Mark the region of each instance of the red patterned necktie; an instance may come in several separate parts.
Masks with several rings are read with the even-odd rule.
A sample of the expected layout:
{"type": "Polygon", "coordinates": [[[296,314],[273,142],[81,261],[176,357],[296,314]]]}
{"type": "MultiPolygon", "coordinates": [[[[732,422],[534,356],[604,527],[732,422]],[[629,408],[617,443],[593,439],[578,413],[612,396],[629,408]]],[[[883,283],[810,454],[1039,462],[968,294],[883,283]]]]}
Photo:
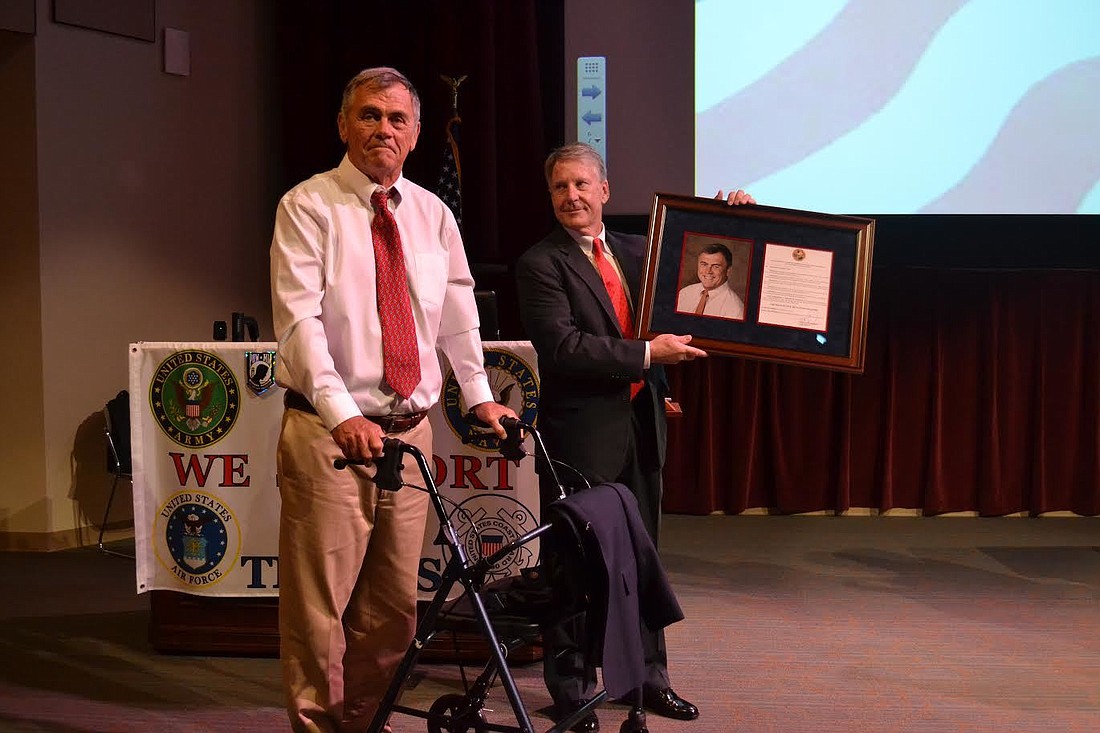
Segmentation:
{"type": "Polygon", "coordinates": [[[418,345],[410,300],[408,281],[399,232],[393,215],[388,208],[388,191],[378,187],[370,198],[375,212],[371,226],[376,265],[377,300],[383,344],[383,375],[385,380],[398,395],[407,400],[421,379],[418,345]]]}
{"type": "MultiPolygon", "coordinates": [[[[629,303],[621,278],[615,268],[603,253],[603,242],[596,237],[593,241],[593,258],[602,280],[608,293],[624,338],[633,338],[634,334],[633,320],[629,303]]],[[[640,381],[631,384],[631,400],[637,395],[644,382],[640,381]]]]}

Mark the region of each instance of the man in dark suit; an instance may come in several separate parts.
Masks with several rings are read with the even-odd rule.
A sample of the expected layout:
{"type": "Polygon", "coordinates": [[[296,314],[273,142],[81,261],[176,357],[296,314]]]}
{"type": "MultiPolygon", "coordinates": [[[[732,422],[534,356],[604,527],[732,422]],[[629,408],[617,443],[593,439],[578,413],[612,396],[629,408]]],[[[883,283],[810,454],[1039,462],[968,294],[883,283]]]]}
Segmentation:
{"type": "MultiPolygon", "coordinates": [[[[637,497],[641,516],[656,546],[658,541],[666,431],[664,398],[668,387],[662,366],[707,356],[705,352],[690,345],[690,335],[661,334],[649,341],[633,339],[633,315],[639,292],[646,247],[645,237],[608,232],[602,221],[602,208],[611,196],[605,166],[595,149],[580,143],[557,148],[547,159],[545,171],[555,215],[560,225],[520,257],[516,271],[521,321],[538,354],[541,388],[538,425],[550,456],[575,468],[590,482],[617,482],[627,485],[637,497]]],[[[583,629],[575,622],[544,630],[544,679],[560,715],[568,714],[595,693],[595,668],[585,660],[579,643],[583,629]]],[[[699,716],[697,707],[675,694],[669,682],[663,633],[642,629],[647,668],[643,694],[645,709],[659,715],[687,721],[699,716]]],[[[600,727],[595,713],[584,718],[573,730],[591,733],[600,727]]],[[[756,203],[741,190],[728,195],[729,204],[756,203]]],[[[544,502],[558,493],[543,474],[544,502]]]]}

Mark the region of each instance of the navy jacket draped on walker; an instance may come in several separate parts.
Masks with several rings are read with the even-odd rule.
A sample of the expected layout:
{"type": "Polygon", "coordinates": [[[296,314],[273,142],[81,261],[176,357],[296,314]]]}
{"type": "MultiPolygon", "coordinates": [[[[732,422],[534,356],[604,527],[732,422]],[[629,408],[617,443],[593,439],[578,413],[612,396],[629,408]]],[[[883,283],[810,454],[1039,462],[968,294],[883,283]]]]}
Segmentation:
{"type": "Polygon", "coordinates": [[[604,685],[612,699],[623,697],[644,684],[646,667],[641,636],[642,623],[651,630],[660,629],[685,618],[658,556],[657,551],[642,522],[634,495],[622,484],[604,483],[578,491],[549,507],[548,512],[562,512],[582,531],[591,532],[597,543],[606,574],[599,578],[604,584],[593,597],[601,600],[602,607],[588,609],[588,644],[591,659],[602,665],[604,685]]]}

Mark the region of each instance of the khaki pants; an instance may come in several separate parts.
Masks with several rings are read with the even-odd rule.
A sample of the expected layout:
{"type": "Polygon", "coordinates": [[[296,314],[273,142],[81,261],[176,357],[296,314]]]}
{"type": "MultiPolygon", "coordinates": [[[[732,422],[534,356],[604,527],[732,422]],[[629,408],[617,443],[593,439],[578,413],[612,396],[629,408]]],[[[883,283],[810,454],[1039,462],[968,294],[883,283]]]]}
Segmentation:
{"type": "MultiPolygon", "coordinates": [[[[426,493],[406,487],[396,492],[381,492],[371,479],[375,468],[356,466],[340,472],[333,468],[333,460],[343,456],[318,416],[288,408],[284,415],[277,455],[281,504],[279,552],[279,625],[283,679],[292,730],[313,733],[365,731],[415,631],[417,580],[428,502],[426,493]]],[[[427,418],[410,431],[392,436],[419,448],[431,464],[432,431],[427,418]]],[[[422,487],[424,480],[414,459],[404,458],[403,481],[422,487]]]]}

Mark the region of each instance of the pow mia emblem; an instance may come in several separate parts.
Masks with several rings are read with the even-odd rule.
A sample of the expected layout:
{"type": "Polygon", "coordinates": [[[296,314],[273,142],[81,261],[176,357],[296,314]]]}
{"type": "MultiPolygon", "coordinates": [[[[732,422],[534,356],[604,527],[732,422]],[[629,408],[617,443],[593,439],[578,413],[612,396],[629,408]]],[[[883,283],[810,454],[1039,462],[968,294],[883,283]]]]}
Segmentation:
{"type": "Polygon", "coordinates": [[[265,351],[261,352],[244,352],[247,377],[247,385],[254,394],[261,395],[275,384],[274,378],[276,355],[274,351],[265,351]]]}
{"type": "MultiPolygon", "coordinates": [[[[520,502],[510,497],[491,494],[482,494],[467,499],[458,505],[451,517],[468,557],[473,561],[487,557],[538,526],[530,510],[520,502]]],[[[535,565],[537,561],[532,542],[514,549],[490,568],[486,577],[487,581],[498,580],[535,565]]]]}
{"type": "MultiPolygon", "coordinates": [[[[534,369],[511,351],[496,349],[484,349],[485,365],[491,390],[497,403],[512,408],[523,423],[532,424],[536,416],[539,398],[539,384],[534,369]]],[[[469,409],[466,405],[453,370],[448,370],[444,383],[442,397],[443,413],[448,425],[463,444],[491,453],[499,450],[500,440],[490,429],[471,426],[466,419],[469,409]]]]}
{"type": "Polygon", "coordinates": [[[218,498],[205,493],[184,491],[176,494],[163,505],[157,516],[155,536],[159,538],[156,548],[156,553],[161,562],[180,582],[189,587],[203,587],[212,585],[223,579],[237,564],[240,546],[240,529],[235,514],[218,498]]]}
{"type": "Polygon", "coordinates": [[[171,440],[185,447],[201,447],[210,445],[225,437],[235,424],[240,407],[238,382],[229,366],[215,355],[197,350],[185,350],[170,355],[156,369],[150,387],[150,407],[161,429],[171,440]]]}

